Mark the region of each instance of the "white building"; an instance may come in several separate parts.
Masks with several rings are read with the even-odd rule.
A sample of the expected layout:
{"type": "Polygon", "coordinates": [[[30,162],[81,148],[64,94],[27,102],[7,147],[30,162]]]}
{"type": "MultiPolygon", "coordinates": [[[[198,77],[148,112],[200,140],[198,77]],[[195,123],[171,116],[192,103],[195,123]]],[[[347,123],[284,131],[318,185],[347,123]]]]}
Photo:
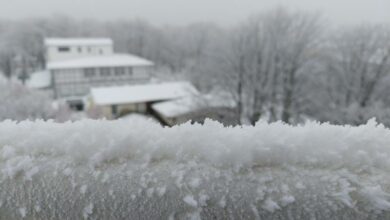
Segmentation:
{"type": "Polygon", "coordinates": [[[152,62],[137,56],[129,54],[115,54],[113,50],[113,43],[111,39],[90,39],[86,38],[80,39],[72,38],[66,39],[55,38],[45,39],[47,66],[48,72],[51,78],[50,83],[55,99],[67,99],[70,104],[80,108],[82,105],[82,100],[89,92],[91,88],[96,87],[133,84],[148,82],[151,76],[151,72],[152,62]]]}

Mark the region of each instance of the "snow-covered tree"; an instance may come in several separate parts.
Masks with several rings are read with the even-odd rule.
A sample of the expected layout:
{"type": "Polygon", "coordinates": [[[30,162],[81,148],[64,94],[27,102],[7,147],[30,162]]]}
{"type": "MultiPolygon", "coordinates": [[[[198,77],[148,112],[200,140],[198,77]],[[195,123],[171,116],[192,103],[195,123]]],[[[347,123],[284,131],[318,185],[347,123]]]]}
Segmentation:
{"type": "Polygon", "coordinates": [[[22,120],[29,119],[33,120],[38,119],[54,119],[58,121],[67,121],[70,117],[70,112],[66,105],[62,104],[53,105],[52,100],[48,94],[44,92],[40,91],[31,90],[27,88],[18,82],[6,81],[3,77],[0,81],[0,121],[8,119],[15,120],[22,120]]]}
{"type": "Polygon", "coordinates": [[[300,87],[305,81],[305,76],[309,71],[307,67],[312,62],[315,57],[315,52],[321,29],[320,21],[317,16],[309,14],[291,12],[280,8],[253,18],[232,33],[231,50],[227,55],[227,62],[230,67],[226,78],[229,83],[228,87],[233,89],[237,102],[238,114],[245,120],[249,121],[253,124],[263,115],[268,115],[269,120],[282,120],[286,122],[293,122],[298,120],[297,116],[300,112],[297,106],[303,94],[298,93],[300,87]]]}
{"type": "Polygon", "coordinates": [[[325,56],[320,64],[323,68],[317,76],[312,80],[317,90],[311,89],[315,92],[321,91],[313,100],[312,108],[318,108],[313,111],[315,118],[326,121],[331,121],[337,123],[349,123],[358,124],[363,123],[372,117],[377,117],[387,121],[384,117],[390,114],[390,101],[389,97],[390,81],[390,29],[383,26],[378,26],[366,25],[340,30],[332,34],[331,38],[327,44],[323,47],[323,51],[328,51],[323,55],[325,56]]]}

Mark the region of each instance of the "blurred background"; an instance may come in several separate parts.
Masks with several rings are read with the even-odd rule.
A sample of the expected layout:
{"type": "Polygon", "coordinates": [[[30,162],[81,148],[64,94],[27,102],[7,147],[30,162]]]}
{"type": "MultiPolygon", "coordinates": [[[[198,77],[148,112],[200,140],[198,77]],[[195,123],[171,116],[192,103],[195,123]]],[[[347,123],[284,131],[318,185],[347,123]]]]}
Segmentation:
{"type": "Polygon", "coordinates": [[[196,1],[169,0],[164,2],[146,1],[103,0],[93,1],[37,0],[8,2],[0,0],[0,120],[53,119],[60,122],[85,118],[129,119],[143,117],[170,126],[188,121],[201,122],[208,117],[228,125],[243,124],[255,124],[258,120],[279,121],[295,124],[311,120],[341,124],[359,125],[374,117],[386,125],[390,125],[390,15],[387,11],[390,3],[383,0],[361,1],[342,0],[314,1],[305,0],[279,1],[232,0],[196,1]]]}

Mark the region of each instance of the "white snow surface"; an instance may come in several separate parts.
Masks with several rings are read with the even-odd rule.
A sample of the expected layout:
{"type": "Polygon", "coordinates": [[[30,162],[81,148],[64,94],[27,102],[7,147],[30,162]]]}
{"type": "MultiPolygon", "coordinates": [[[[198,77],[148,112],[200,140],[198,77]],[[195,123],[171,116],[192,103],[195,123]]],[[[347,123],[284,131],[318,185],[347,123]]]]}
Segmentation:
{"type": "Polygon", "coordinates": [[[61,124],[42,121],[25,121],[21,122],[5,121],[0,123],[0,219],[107,219],[209,219],[215,217],[219,219],[390,219],[390,130],[372,120],[361,126],[339,126],[309,122],[305,125],[293,126],[279,122],[270,124],[260,121],[256,126],[226,127],[216,122],[208,121],[203,125],[189,123],[170,128],[166,128],[147,120],[140,119],[129,122],[125,120],[111,121],[100,121],[86,120],[61,124]]]}
{"type": "Polygon", "coordinates": [[[91,56],[69,59],[71,60],[59,61],[52,61],[47,64],[47,69],[51,70],[54,69],[59,69],[82,68],[87,68],[110,67],[127,67],[146,66],[150,66],[155,65],[150,61],[132,54],[113,54],[111,55],[107,55],[91,56]]]}
{"type": "Polygon", "coordinates": [[[94,102],[94,104],[101,105],[128,104],[146,102],[168,100],[180,98],[188,96],[195,94],[198,94],[198,91],[191,83],[183,81],[184,82],[170,82],[150,84],[119,86],[96,88],[91,88],[91,96],[94,102]]]}

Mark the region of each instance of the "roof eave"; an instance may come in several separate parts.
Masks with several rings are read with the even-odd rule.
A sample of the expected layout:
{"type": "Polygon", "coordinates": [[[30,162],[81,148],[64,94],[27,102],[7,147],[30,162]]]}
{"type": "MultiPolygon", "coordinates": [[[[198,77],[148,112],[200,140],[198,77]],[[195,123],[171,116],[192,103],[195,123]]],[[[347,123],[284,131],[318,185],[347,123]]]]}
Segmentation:
{"type": "Polygon", "coordinates": [[[71,66],[47,66],[47,69],[50,70],[68,69],[72,69],[89,68],[94,68],[113,67],[143,67],[154,66],[154,63],[150,63],[146,64],[147,63],[143,64],[139,64],[131,65],[127,64],[115,65],[89,65],[71,66]]]}

